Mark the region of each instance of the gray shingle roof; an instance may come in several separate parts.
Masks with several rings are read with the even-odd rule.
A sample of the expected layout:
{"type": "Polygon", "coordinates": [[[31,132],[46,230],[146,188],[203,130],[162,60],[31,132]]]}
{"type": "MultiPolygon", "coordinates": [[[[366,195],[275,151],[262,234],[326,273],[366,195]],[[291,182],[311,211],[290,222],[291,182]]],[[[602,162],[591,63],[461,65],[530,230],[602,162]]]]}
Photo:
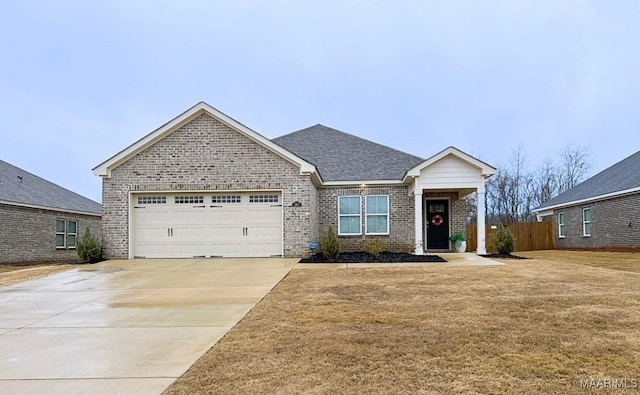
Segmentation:
{"type": "Polygon", "coordinates": [[[298,156],[315,165],[324,181],[360,181],[383,180],[401,180],[406,172],[413,167],[424,161],[424,159],[322,125],[317,125],[273,139],[272,141],[298,156]]]}
{"type": "Polygon", "coordinates": [[[17,204],[41,206],[56,209],[68,210],[100,214],[101,212],[101,205],[96,202],[39,177],[1,160],[0,161],[0,201],[12,202],[17,204]]]}
{"type": "Polygon", "coordinates": [[[640,187],[640,150],[634,154],[608,168],[561,194],[542,204],[536,211],[549,207],[559,205],[568,205],[575,201],[592,198],[603,195],[640,187]]]}

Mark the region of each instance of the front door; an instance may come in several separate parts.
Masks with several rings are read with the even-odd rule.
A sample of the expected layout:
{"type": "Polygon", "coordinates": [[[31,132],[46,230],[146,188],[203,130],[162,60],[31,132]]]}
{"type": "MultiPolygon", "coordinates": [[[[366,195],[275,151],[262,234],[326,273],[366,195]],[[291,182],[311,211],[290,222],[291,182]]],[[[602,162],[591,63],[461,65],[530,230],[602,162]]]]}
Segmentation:
{"type": "Polygon", "coordinates": [[[426,226],[426,245],[428,250],[435,249],[449,250],[449,217],[448,200],[444,199],[445,200],[426,200],[426,216],[425,220],[426,226]]]}

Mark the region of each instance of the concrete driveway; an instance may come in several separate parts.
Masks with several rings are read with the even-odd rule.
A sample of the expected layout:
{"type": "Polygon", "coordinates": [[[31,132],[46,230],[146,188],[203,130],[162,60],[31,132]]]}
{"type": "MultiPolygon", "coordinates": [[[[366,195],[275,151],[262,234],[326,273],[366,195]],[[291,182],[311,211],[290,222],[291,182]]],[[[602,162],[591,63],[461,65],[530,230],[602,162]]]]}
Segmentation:
{"type": "Polygon", "coordinates": [[[113,394],[158,394],[164,390],[253,308],[255,304],[285,276],[295,264],[295,259],[214,259],[109,261],[39,279],[0,288],[0,394],[68,394],[72,393],[113,394]]]}

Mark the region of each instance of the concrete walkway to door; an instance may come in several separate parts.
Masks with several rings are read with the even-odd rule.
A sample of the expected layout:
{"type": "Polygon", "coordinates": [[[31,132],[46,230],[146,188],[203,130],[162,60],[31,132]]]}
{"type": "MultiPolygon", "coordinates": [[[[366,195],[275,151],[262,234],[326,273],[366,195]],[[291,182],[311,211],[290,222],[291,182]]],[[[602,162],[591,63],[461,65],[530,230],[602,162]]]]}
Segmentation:
{"type": "Polygon", "coordinates": [[[108,261],[77,270],[68,271],[43,278],[0,288],[0,394],[86,394],[159,394],[184,372],[242,318],[292,269],[297,259],[197,259],[108,261]]]}

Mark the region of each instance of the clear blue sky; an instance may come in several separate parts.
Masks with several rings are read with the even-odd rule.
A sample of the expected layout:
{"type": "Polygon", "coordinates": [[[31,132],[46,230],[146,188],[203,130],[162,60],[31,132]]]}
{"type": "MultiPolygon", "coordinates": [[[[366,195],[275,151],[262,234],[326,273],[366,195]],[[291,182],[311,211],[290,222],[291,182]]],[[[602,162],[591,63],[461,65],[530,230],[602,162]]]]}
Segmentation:
{"type": "Polygon", "coordinates": [[[640,1],[330,1],[54,1],[5,1],[0,2],[0,159],[10,163],[95,200],[101,201],[101,182],[90,169],[201,100],[270,138],[320,123],[426,158],[451,144],[496,166],[507,162],[514,147],[521,143],[533,165],[553,156],[565,144],[589,145],[593,151],[593,174],[640,150],[640,1]]]}

